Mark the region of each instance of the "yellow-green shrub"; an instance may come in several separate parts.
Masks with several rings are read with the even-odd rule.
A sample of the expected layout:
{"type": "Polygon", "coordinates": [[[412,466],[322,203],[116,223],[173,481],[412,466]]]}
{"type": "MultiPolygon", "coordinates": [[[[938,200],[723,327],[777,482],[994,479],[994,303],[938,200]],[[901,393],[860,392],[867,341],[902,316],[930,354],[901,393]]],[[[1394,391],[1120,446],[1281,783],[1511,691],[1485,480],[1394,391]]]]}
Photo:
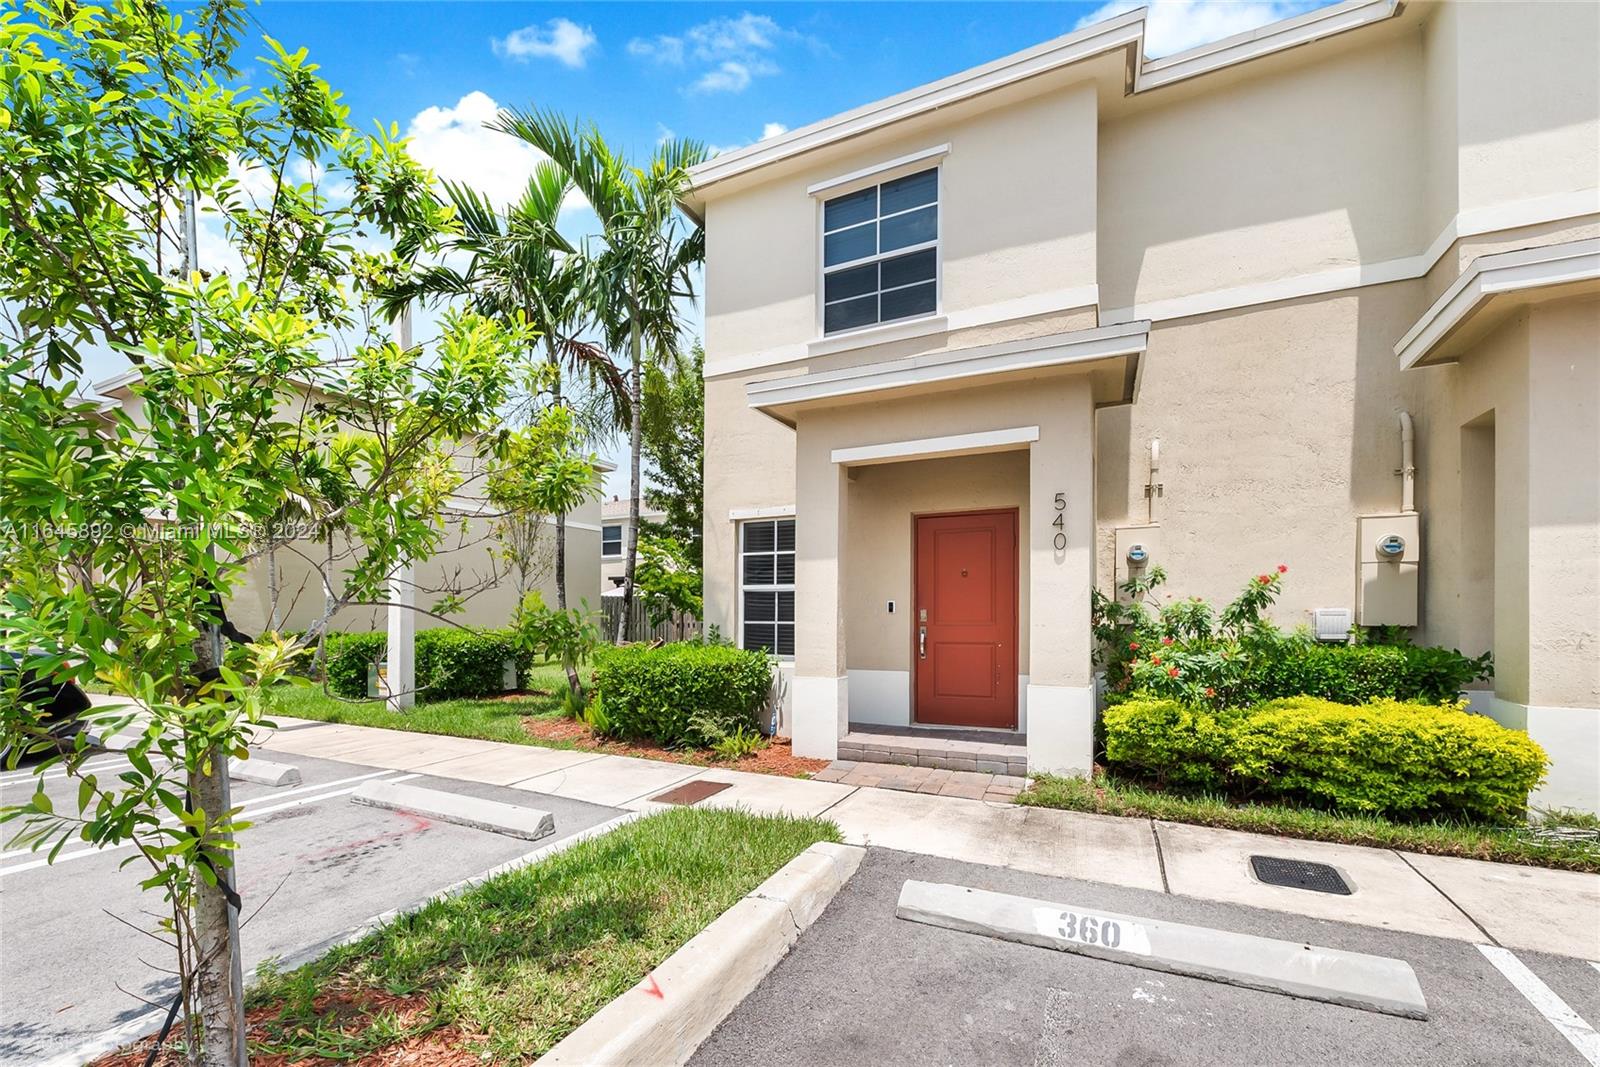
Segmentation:
{"type": "Polygon", "coordinates": [[[1163,699],[1133,699],[1105,711],[1106,761],[1113,767],[1164,783],[1223,789],[1238,795],[1297,800],[1336,810],[1409,818],[1440,817],[1499,820],[1522,814],[1528,793],[1542,779],[1548,759],[1540,746],[1524,734],[1453,705],[1435,705],[1383,700],[1353,707],[1313,697],[1293,697],[1221,714],[1163,699]]]}
{"type": "Polygon", "coordinates": [[[1175,785],[1207,789],[1221,788],[1224,783],[1223,755],[1227,740],[1225,728],[1216,712],[1170,699],[1134,697],[1104,709],[1103,718],[1107,763],[1164,785],[1175,785]]]}
{"type": "Polygon", "coordinates": [[[1294,697],[1262,704],[1239,717],[1229,729],[1228,772],[1234,784],[1283,796],[1298,796],[1323,806],[1349,811],[1402,816],[1456,815],[1476,819],[1502,819],[1522,814],[1528,793],[1542,779],[1548,759],[1540,746],[1525,734],[1455,705],[1434,705],[1382,700],[1354,707],[1311,697],[1294,697]]]}

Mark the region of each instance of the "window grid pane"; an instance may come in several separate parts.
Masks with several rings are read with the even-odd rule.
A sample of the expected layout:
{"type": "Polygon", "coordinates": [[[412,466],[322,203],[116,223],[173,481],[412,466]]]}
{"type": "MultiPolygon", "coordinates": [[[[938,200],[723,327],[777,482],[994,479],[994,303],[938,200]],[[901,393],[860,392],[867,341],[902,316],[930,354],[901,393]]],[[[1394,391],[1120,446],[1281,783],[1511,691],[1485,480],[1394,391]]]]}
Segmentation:
{"type": "Polygon", "coordinates": [[[938,169],[932,168],[828,201],[823,204],[823,333],[828,334],[934,312],[937,306],[938,169]]]}
{"type": "Polygon", "coordinates": [[[792,656],[794,652],[794,614],[795,524],[793,519],[748,521],[741,526],[740,576],[741,580],[739,643],[746,649],[760,649],[779,656],[792,656]]]}

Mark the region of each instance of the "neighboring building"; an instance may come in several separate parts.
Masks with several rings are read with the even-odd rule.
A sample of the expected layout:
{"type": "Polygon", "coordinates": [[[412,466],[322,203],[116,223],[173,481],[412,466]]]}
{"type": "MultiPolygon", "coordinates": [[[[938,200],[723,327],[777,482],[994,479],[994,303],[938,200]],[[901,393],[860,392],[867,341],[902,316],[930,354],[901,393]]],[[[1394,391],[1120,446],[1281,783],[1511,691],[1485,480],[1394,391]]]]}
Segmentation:
{"type": "MultiPolygon", "coordinates": [[[[445,620],[426,613],[416,614],[417,630],[458,623],[481,627],[503,627],[510,622],[519,600],[516,573],[501,556],[501,545],[483,499],[482,473],[473,469],[472,457],[462,454],[459,463],[465,478],[447,512],[446,529],[440,552],[414,567],[417,606],[426,609],[444,588],[465,592],[465,607],[445,620]]],[[[274,551],[279,628],[288,631],[303,630],[324,614],[323,570],[338,576],[349,563],[349,541],[336,537],[333,545],[334,561],[331,568],[326,562],[329,546],[323,541],[296,540],[274,551]]],[[[566,569],[570,604],[599,602],[600,504],[594,501],[572,512],[567,519],[566,569]]],[[[269,629],[272,615],[272,584],[265,556],[255,558],[227,606],[229,619],[243,632],[252,635],[269,629]]],[[[533,553],[539,563],[530,574],[532,587],[543,594],[548,604],[555,605],[554,522],[546,522],[536,536],[548,549],[533,553]]],[[[329,628],[334,631],[372,631],[386,628],[387,607],[348,607],[336,613],[329,628]]],[[[129,372],[95,385],[96,390],[139,422],[142,402],[131,390],[138,372],[129,372]]],[[[612,464],[601,462],[601,471],[613,470],[612,464]]]]}
{"type": "MultiPolygon", "coordinates": [[[[621,596],[624,579],[626,556],[627,532],[630,522],[630,501],[614,496],[600,504],[601,535],[600,539],[599,582],[601,596],[621,596]]],[[[640,515],[645,522],[658,521],[665,517],[665,513],[641,503],[640,515]]]]}
{"type": "Polygon", "coordinates": [[[1353,1],[1159,60],[1143,59],[1145,11],[1134,10],[1014,55],[718,157],[696,168],[685,207],[706,223],[706,621],[750,646],[774,647],[794,673],[787,722],[798,755],[831,758],[850,724],[966,726],[1025,732],[1030,770],[1084,773],[1091,765],[1096,701],[1089,596],[1127,578],[1130,555],[1167,568],[1173,593],[1229,599],[1250,575],[1288,564],[1280,623],[1413,625],[1416,640],[1496,654],[1495,684],[1474,705],[1538,739],[1555,763],[1537,803],[1600,809],[1600,4],[1353,1]]]}

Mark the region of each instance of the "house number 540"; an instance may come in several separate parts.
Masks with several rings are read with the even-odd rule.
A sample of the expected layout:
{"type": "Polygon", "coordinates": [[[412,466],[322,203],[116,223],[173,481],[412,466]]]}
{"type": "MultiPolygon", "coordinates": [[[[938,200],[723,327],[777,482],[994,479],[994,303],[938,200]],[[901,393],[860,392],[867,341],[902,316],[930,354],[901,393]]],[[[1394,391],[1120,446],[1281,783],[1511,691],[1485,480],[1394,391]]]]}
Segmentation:
{"type": "Polygon", "coordinates": [[[1066,506],[1066,499],[1064,493],[1058,491],[1054,497],[1054,504],[1055,514],[1051,524],[1054,531],[1053,538],[1054,549],[1058,552],[1064,552],[1068,546],[1068,541],[1064,526],[1064,521],[1066,506]]]}

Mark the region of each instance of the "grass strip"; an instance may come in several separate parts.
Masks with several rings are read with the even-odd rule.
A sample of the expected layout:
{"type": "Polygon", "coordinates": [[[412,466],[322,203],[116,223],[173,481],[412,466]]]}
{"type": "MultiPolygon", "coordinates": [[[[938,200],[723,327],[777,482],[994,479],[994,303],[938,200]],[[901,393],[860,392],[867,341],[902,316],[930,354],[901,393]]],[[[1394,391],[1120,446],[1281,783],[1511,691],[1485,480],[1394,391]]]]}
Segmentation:
{"type": "Polygon", "coordinates": [[[272,694],[271,713],[321,721],[558,748],[574,747],[557,741],[537,742],[522,726],[524,716],[561,717],[561,692],[567,684],[559,666],[535,667],[525,679],[526,688],[546,695],[517,695],[496,699],[456,699],[434,702],[420,702],[403,712],[392,711],[384,701],[347,701],[327,696],[319,686],[282,686],[272,694]]]}
{"type": "Polygon", "coordinates": [[[1539,836],[1539,829],[1442,822],[1400,823],[1377,817],[1334,813],[1291,805],[1239,803],[1217,795],[1192,795],[1158,791],[1099,772],[1091,779],[1039,775],[1016,799],[1017,804],[1108,815],[1145,818],[1263,834],[1567,870],[1600,873],[1600,839],[1578,840],[1539,836]]]}
{"type": "Polygon", "coordinates": [[[252,1046],[267,1057],[353,1059],[400,1045],[416,1055],[418,1042],[433,1042],[432,1053],[475,1056],[474,1062],[525,1062],[542,1054],[614,998],[631,987],[728,908],[814,842],[839,840],[836,826],[824,820],[755,815],[737,810],[678,808],[649,816],[524,868],[497,876],[458,896],[437,902],[293,972],[266,975],[251,996],[252,1046]]]}

